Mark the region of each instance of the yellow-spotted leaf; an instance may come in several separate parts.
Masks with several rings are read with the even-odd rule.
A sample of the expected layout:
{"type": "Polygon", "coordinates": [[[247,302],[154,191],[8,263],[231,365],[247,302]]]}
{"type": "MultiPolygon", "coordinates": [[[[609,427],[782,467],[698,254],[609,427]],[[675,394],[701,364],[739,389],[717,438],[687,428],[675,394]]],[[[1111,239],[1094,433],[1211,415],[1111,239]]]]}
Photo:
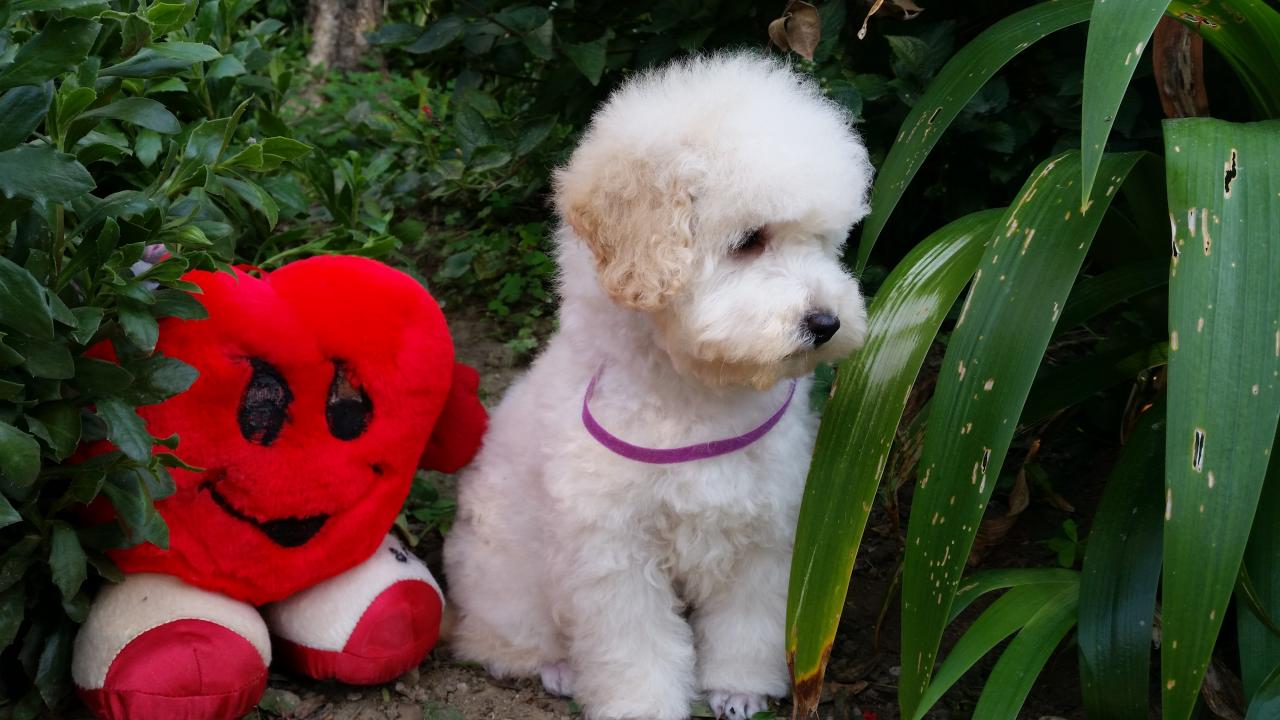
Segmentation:
{"type": "Polygon", "coordinates": [[[942,320],[970,278],[1002,210],[990,210],[964,217],[935,232],[909,253],[889,276],[869,309],[867,345],[841,365],[833,396],[825,410],[801,510],[791,576],[788,609],[787,651],[793,674],[796,707],[802,717],[816,708],[826,662],[843,608],[853,565],[871,506],[909,392],[942,320]]]}
{"type": "MultiPolygon", "coordinates": [[[[1072,151],[1049,160],[1035,170],[989,241],[951,337],[932,404],[909,526],[903,578],[902,659],[899,694],[902,715],[913,716],[930,682],[934,663],[967,558],[1033,380],[1075,278],[1114,193],[1095,192],[1083,209],[1079,201],[1080,154],[1072,151]]],[[[1141,155],[1135,154],[1105,156],[1101,170],[1107,184],[1119,186],[1141,155]]]]}
{"type": "Polygon", "coordinates": [[[1168,421],[1165,476],[1162,669],[1163,717],[1170,720],[1190,718],[1236,581],[1265,476],[1280,413],[1280,159],[1280,120],[1246,125],[1198,118],[1165,122],[1168,197],[1175,252],[1171,268],[1169,324],[1168,421]]]}

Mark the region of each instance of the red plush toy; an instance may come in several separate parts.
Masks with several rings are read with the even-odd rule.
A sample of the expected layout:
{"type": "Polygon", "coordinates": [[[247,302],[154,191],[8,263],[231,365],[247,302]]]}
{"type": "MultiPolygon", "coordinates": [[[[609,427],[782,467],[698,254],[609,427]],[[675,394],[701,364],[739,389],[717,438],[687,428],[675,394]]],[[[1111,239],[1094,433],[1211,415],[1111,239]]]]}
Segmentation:
{"type": "Polygon", "coordinates": [[[103,589],[76,641],[72,676],[86,705],[100,718],[234,718],[249,712],[262,695],[272,654],[311,677],[360,684],[384,682],[420,663],[437,639],[442,605],[440,590],[425,566],[388,534],[419,465],[450,472],[470,461],[486,423],[474,370],[454,363],[452,343],[442,313],[430,295],[411,277],[368,259],[318,256],[262,276],[195,271],[184,278],[201,286],[208,319],[162,321],[158,351],[194,366],[201,374],[189,391],[139,411],[155,437],[180,436],[180,457],[203,472],[173,470],[177,491],[156,505],[170,530],[168,550],[145,544],[116,552],[112,558],[129,574],[123,583],[103,589]]]}

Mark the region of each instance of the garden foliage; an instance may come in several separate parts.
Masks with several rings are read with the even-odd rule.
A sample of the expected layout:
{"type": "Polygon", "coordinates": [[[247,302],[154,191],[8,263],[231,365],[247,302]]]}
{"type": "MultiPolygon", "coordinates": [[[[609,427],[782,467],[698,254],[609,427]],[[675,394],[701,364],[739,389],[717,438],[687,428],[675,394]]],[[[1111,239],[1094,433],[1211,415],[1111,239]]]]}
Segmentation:
{"type": "Polygon", "coordinates": [[[1041,668],[1077,624],[1084,705],[1090,717],[1140,718],[1148,708],[1153,627],[1162,628],[1158,673],[1163,718],[1183,720],[1193,714],[1207,671],[1234,647],[1218,640],[1234,592],[1240,632],[1237,666],[1246,678],[1250,717],[1270,716],[1280,659],[1272,640],[1279,601],[1274,519],[1266,514],[1279,466],[1273,456],[1280,402],[1280,172],[1265,159],[1280,155],[1280,126],[1276,113],[1280,11],[1260,0],[1108,3],[1103,0],[1047,0],[993,24],[949,61],[910,112],[878,176],[858,255],[863,266],[909,183],[955,117],[1009,59],[1050,33],[1089,21],[1082,113],[1083,150],[1056,153],[1032,172],[1006,208],[962,217],[925,239],[896,266],[872,305],[868,349],[846,362],[823,422],[801,518],[791,588],[788,643],[801,715],[813,709],[863,531],[890,455],[905,452],[894,434],[929,345],[946,338],[935,391],[913,424],[923,426],[903,561],[900,707],[903,717],[922,718],[959,677],[1004,639],[1013,637],[995,664],[972,713],[982,719],[1016,718],[1041,668]],[[1046,473],[1035,461],[1042,442],[1062,441],[1066,422],[1093,425],[1098,417],[1121,431],[1122,447],[1089,536],[1081,575],[1052,568],[967,575],[996,490],[1046,473]],[[1228,111],[1251,123],[1200,118],[1165,121],[1162,154],[1104,152],[1104,146],[1157,21],[1166,14],[1203,36],[1237,76],[1216,75],[1228,111]],[[978,617],[944,656],[940,653],[944,630],[976,596],[1011,587],[978,617]],[[1079,351],[1045,357],[1070,334],[1079,351]],[[947,311],[965,284],[969,290],[944,328],[947,311]]]}

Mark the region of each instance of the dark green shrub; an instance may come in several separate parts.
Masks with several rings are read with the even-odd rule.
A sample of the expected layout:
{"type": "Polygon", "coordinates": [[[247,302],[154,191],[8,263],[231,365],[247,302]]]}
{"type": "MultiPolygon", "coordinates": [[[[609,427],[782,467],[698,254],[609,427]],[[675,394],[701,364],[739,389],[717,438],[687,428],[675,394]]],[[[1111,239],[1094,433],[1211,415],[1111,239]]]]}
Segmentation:
{"type": "Polygon", "coordinates": [[[101,579],[119,576],[103,550],[146,541],[165,546],[168,531],[152,504],[174,490],[167,468],[180,464],[180,438],[152,438],[134,409],[187,389],[197,375],[192,367],[154,352],[159,317],[195,318],[204,312],[180,277],[186,270],[226,268],[241,248],[263,244],[280,218],[281,208],[264,186],[311,150],[290,135],[276,114],[292,77],[271,50],[282,24],[271,19],[251,24],[243,18],[252,1],[159,2],[137,11],[133,3],[86,0],[20,0],[0,5],[0,320],[0,677],[0,714],[30,718],[65,697],[71,642],[89,607],[90,589],[101,579]],[[78,529],[78,509],[98,497],[113,506],[118,523],[78,529]],[[118,450],[66,465],[80,444],[107,438],[118,450]],[[85,349],[105,341],[114,349],[119,365],[85,355],[85,349]]]}

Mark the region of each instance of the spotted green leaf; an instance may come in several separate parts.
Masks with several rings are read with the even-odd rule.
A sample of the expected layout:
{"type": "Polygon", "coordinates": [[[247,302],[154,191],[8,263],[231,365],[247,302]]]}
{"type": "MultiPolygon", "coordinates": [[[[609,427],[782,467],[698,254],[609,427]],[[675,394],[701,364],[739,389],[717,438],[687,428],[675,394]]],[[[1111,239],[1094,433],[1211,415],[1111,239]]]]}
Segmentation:
{"type": "Polygon", "coordinates": [[[1190,717],[1234,587],[1265,476],[1280,413],[1280,242],[1280,135],[1280,120],[1246,125],[1196,118],[1165,122],[1168,197],[1175,253],[1171,270],[1169,324],[1168,416],[1164,545],[1162,675],[1163,711],[1165,720],[1185,720],[1190,717]]]}
{"type": "Polygon", "coordinates": [[[789,593],[787,650],[795,684],[797,707],[816,707],[822,676],[847,592],[854,561],[888,453],[908,395],[941,322],[972,275],[982,249],[1002,211],[991,210],[964,217],[940,229],[913,249],[889,276],[869,309],[867,345],[841,365],[835,391],[825,410],[801,511],[789,593]]]}
{"type": "MultiPolygon", "coordinates": [[[[903,716],[913,716],[929,684],[937,651],[975,534],[996,481],[1024,403],[1067,296],[1113,194],[1095,192],[1082,212],[1077,185],[1082,160],[1077,151],[1046,160],[1030,177],[1010,209],[1002,217],[980,263],[944,357],[928,423],[908,532],[903,578],[902,658],[899,695],[903,716]]],[[[1140,156],[1127,154],[1104,157],[1103,173],[1110,183],[1121,184],[1140,156]]]]}

